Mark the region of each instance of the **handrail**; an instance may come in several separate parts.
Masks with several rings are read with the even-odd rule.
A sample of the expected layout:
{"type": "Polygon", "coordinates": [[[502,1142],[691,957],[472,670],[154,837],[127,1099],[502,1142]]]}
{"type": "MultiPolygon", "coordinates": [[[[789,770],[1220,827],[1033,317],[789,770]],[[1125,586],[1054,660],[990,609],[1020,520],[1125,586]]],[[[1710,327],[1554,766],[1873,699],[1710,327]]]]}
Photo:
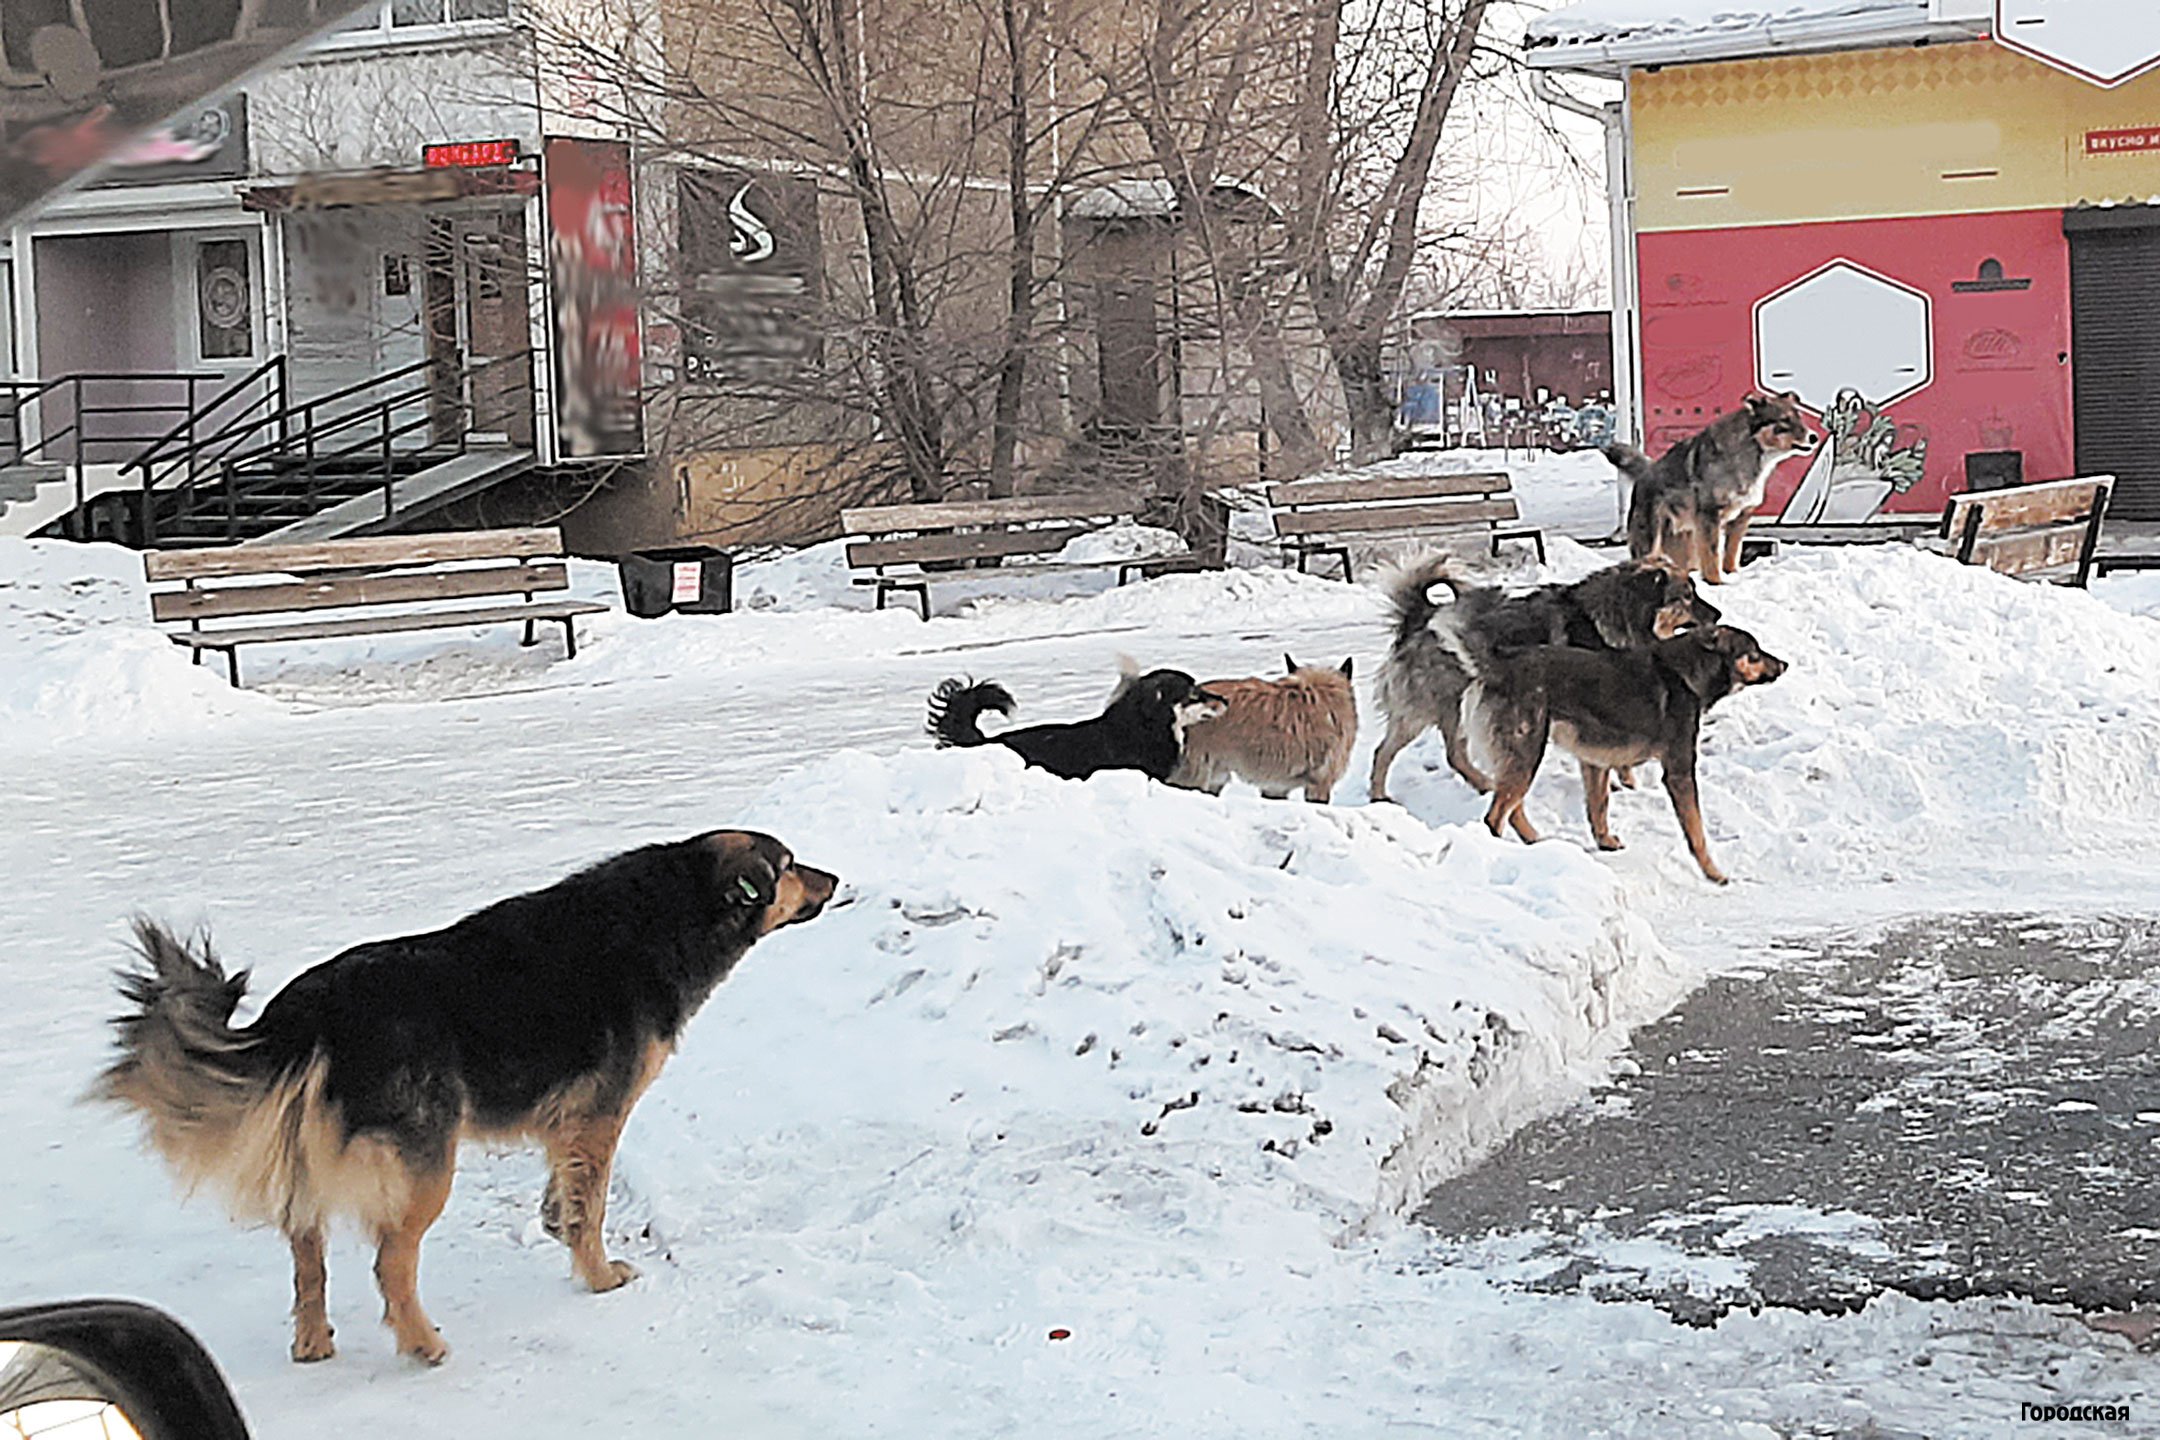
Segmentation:
{"type": "Polygon", "coordinates": [[[198,385],[220,378],[213,372],[163,372],[92,370],[73,372],[43,380],[28,376],[0,381],[11,408],[8,418],[14,463],[29,463],[42,453],[49,454],[61,441],[75,437],[78,453],[73,463],[81,462],[80,448],[89,444],[126,443],[134,436],[93,436],[85,419],[99,415],[187,413],[194,409],[194,398],[198,385]],[[140,405],[96,402],[85,394],[85,386],[112,383],[186,385],[188,398],[181,403],[140,405]],[[23,434],[23,413],[37,408],[44,399],[65,391],[72,392],[72,423],[47,433],[40,424],[38,437],[32,441],[23,434]]]}
{"type": "MultiPolygon", "coordinates": [[[[221,479],[226,537],[237,540],[240,503],[249,487],[263,483],[241,473],[252,464],[270,463],[278,472],[273,484],[288,485],[297,480],[311,504],[318,497],[324,469],[373,453],[380,456],[379,465],[341,473],[336,480],[344,494],[354,479],[368,477],[368,489],[378,483],[370,472],[378,472],[386,516],[394,506],[394,486],[402,474],[400,457],[466,453],[484,405],[471,394],[474,380],[503,367],[525,366],[524,381],[503,397],[507,419],[526,409],[536,387],[530,373],[534,353],[530,348],[479,360],[449,371],[450,384],[441,383],[446,368],[435,358],[416,361],[294,404],[291,400],[260,416],[260,397],[156,476],[143,466],[142,540],[154,545],[161,497],[171,500],[182,517],[195,511],[197,491],[209,475],[221,479]],[[396,442],[441,427],[450,433],[445,442],[401,449],[396,442]],[[188,473],[178,484],[159,489],[156,482],[185,463],[188,473]],[[364,403],[324,416],[323,409],[372,391],[364,403]],[[423,373],[425,381],[385,392],[384,387],[423,373]],[[424,405],[424,410],[408,419],[395,420],[396,412],[424,405]],[[222,443],[213,457],[203,452],[222,443]]],[[[279,375],[289,385],[289,371],[279,375]]]]}
{"type": "Polygon", "coordinates": [[[261,364],[235,380],[200,406],[192,406],[187,414],[170,429],[156,439],[132,460],[122,465],[121,475],[139,469],[146,471],[160,449],[183,434],[191,434],[197,418],[214,412],[222,405],[246,388],[274,372],[278,375],[280,392],[284,389],[286,356],[280,353],[270,357],[261,364]]]}

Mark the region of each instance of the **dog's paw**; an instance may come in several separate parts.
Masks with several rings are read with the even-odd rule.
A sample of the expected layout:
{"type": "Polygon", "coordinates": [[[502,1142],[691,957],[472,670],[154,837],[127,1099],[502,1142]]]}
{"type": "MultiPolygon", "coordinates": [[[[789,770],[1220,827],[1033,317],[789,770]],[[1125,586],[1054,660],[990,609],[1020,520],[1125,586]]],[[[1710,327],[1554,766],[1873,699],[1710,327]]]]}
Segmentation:
{"type": "Polygon", "coordinates": [[[400,1349],[402,1353],[430,1367],[440,1366],[447,1358],[450,1352],[448,1346],[439,1333],[430,1328],[423,1334],[400,1340],[400,1349]]]}
{"type": "Polygon", "coordinates": [[[298,1363],[314,1363],[332,1358],[335,1354],[334,1329],[327,1324],[318,1329],[311,1329],[296,1333],[291,1349],[291,1358],[298,1363]]]}
{"type": "Polygon", "coordinates": [[[1600,850],[1610,852],[1622,850],[1624,846],[1623,842],[1616,836],[1610,835],[1598,838],[1597,843],[1600,850]]]}
{"type": "Polygon", "coordinates": [[[619,1288],[638,1277],[640,1272],[629,1262],[617,1259],[609,1259],[605,1264],[599,1275],[586,1277],[586,1282],[593,1293],[605,1293],[619,1288]]]}

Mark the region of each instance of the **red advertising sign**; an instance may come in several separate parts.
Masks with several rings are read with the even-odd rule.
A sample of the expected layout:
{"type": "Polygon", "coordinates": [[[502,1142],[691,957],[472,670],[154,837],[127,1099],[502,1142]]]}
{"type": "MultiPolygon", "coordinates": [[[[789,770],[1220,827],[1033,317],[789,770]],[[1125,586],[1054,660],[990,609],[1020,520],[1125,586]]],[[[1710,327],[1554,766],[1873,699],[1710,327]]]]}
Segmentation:
{"type": "Polygon", "coordinates": [[[543,178],[548,212],[550,287],[554,323],[556,422],[560,459],[632,456],[642,451],[641,364],[637,262],[629,150],[622,142],[551,137],[545,144],[543,178]]]}
{"type": "Polygon", "coordinates": [[[475,168],[512,165],[520,158],[516,140],[499,140],[457,142],[427,145],[423,147],[423,167],[428,168],[475,168]]]}
{"type": "Polygon", "coordinates": [[[2090,155],[2160,151],[2160,124],[2130,128],[2086,131],[2085,136],[2085,153],[2090,155]]]}

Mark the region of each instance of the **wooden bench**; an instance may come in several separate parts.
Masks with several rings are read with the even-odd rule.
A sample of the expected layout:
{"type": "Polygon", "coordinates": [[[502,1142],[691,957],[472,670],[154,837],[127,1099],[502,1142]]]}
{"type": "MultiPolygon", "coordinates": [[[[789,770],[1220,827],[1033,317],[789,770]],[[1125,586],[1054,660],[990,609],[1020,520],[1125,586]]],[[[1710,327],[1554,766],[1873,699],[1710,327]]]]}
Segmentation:
{"type": "Polygon", "coordinates": [[[206,650],[226,653],[231,683],[239,685],[238,652],[241,646],[521,621],[526,645],[534,644],[536,623],[561,622],[568,656],[575,657],[574,618],[608,609],[604,604],[564,599],[540,600],[538,594],[569,589],[559,530],[532,528],[329,540],[323,542],[148,551],[143,557],[153,621],[187,623],[168,638],[191,649],[198,665],[206,650]],[[374,612],[319,619],[289,619],[280,623],[204,628],[204,621],[298,615],[323,610],[374,612]],[[484,597],[522,595],[522,602],[475,607],[441,604],[484,597]]]}
{"type": "Polygon", "coordinates": [[[1352,543],[1414,538],[1441,540],[1468,538],[1486,545],[1495,557],[1503,540],[1532,542],[1541,563],[1546,557],[1542,530],[1522,524],[1508,474],[1495,472],[1383,478],[1308,479],[1271,484],[1267,491],[1276,536],[1283,547],[1285,562],[1304,572],[1314,556],[1337,556],[1345,581],[1353,578],[1352,543]]]}
{"type": "Polygon", "coordinates": [[[2110,476],[2076,478],[1955,495],[1947,502],[1933,547],[1965,564],[1983,565],[2008,575],[2037,575],[2046,572],[2068,572],[2059,577],[2078,588],[2087,585],[2113,481],[2110,476]]]}
{"type": "MultiPolygon", "coordinates": [[[[974,567],[1027,557],[1055,556],[1075,538],[1137,516],[1140,502],[1130,494],[1111,493],[1090,495],[1069,494],[856,508],[841,513],[849,567],[870,572],[853,576],[853,584],[876,587],[876,608],[882,610],[893,592],[915,592],[923,620],[930,618],[930,590],[935,585],[982,580],[998,571],[974,567]]],[[[1115,569],[1119,586],[1136,574],[1147,576],[1206,568],[1203,558],[1187,550],[1158,556],[1071,562],[1025,563],[1005,573],[1026,576],[1115,569]]]]}

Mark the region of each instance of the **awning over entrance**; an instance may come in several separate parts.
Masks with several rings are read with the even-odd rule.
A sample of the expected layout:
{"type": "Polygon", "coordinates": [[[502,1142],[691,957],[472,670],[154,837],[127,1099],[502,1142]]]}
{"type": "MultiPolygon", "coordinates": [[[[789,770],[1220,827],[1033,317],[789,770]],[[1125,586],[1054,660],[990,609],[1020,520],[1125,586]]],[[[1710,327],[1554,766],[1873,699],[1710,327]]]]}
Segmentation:
{"type": "Polygon", "coordinates": [[[467,168],[384,169],[353,173],[303,176],[289,185],[253,186],[242,193],[243,209],[267,213],[351,207],[429,205],[476,199],[522,199],[538,193],[539,177],[535,171],[501,167],[467,168]]]}

